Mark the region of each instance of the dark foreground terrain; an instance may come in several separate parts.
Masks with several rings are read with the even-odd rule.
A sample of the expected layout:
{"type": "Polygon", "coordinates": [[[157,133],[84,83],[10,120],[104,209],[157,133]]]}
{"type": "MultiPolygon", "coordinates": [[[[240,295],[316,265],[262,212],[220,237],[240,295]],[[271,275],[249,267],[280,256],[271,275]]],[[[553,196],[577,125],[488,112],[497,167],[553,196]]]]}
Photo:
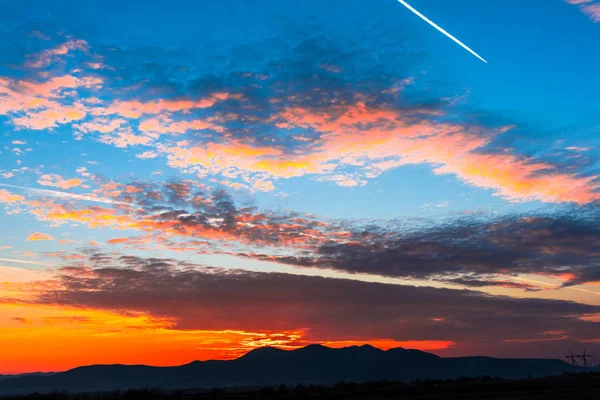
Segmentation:
{"type": "Polygon", "coordinates": [[[406,382],[428,379],[444,380],[482,376],[492,376],[507,379],[539,378],[562,375],[570,370],[570,366],[563,361],[550,359],[504,359],[481,357],[442,358],[430,353],[399,348],[384,351],[370,346],[351,347],[336,349],[314,345],[295,350],[287,351],[271,348],[256,349],[235,360],[225,361],[197,361],[177,367],[163,367],[116,365],[96,365],[77,368],[56,374],[16,376],[0,380],[0,395],[26,394],[33,392],[46,393],[66,391],[71,392],[102,392],[153,387],[166,390],[225,387],[276,387],[282,384],[295,387],[298,382],[308,385],[329,385],[339,382],[395,381],[406,382]]]}
{"type": "Polygon", "coordinates": [[[166,391],[155,389],[143,389],[111,392],[70,394],[66,393],[33,394],[18,396],[2,397],[3,400],[134,400],[140,399],[159,400],[228,399],[338,399],[342,400],[363,399],[396,399],[400,400],[439,399],[490,399],[499,400],[570,399],[595,400],[600,399],[600,374],[565,375],[557,377],[520,380],[502,380],[498,378],[463,378],[452,380],[429,380],[406,383],[395,381],[385,381],[358,383],[338,383],[331,385],[303,385],[270,387],[249,389],[237,388],[193,389],[166,391]]]}

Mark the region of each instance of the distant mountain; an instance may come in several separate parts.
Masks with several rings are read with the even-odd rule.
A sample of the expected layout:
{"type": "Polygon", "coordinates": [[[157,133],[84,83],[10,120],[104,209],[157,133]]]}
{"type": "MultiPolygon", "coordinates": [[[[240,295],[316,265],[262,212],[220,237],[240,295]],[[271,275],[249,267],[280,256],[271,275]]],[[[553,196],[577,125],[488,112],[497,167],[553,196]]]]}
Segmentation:
{"type": "Polygon", "coordinates": [[[152,387],[167,389],[235,386],[260,386],[305,383],[331,383],[341,381],[393,380],[410,381],[417,379],[441,379],[482,376],[486,375],[507,378],[521,378],[560,375],[571,367],[563,361],[551,359],[502,359],[483,357],[442,358],[426,352],[397,348],[384,351],[367,345],[335,349],[317,345],[311,345],[300,349],[288,351],[267,347],[256,349],[237,359],[226,361],[197,361],[177,367],[154,367],[138,365],[95,365],[76,368],[65,372],[48,375],[29,375],[0,379],[0,394],[59,391],[64,390],[76,392],[152,387]]]}
{"type": "Polygon", "coordinates": [[[55,374],[51,372],[49,373],[36,372],[32,372],[34,373],[14,374],[4,375],[0,374],[0,381],[5,379],[9,379],[18,377],[33,376],[45,376],[55,374]]]}

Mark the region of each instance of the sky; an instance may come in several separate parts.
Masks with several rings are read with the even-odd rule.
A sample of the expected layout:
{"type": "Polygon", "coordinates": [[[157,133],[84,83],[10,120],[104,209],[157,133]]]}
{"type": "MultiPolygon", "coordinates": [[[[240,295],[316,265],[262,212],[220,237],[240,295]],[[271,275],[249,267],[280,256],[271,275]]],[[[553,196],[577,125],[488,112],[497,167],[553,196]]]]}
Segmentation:
{"type": "Polygon", "coordinates": [[[178,365],[198,360],[235,358],[265,344],[291,350],[314,342],[333,347],[369,344],[382,348],[415,348],[444,356],[563,357],[570,351],[600,351],[600,149],[599,53],[600,0],[411,0],[409,4],[481,57],[485,63],[396,0],[182,1],[0,1],[0,6],[0,342],[0,374],[61,370],[92,364],[178,365]]]}

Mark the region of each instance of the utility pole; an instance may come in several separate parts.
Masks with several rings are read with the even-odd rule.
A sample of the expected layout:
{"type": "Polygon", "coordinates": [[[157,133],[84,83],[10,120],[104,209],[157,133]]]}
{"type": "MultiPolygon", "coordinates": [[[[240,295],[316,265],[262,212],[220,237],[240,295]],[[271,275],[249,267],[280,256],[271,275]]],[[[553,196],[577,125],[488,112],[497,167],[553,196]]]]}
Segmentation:
{"type": "Polygon", "coordinates": [[[583,359],[583,366],[585,370],[585,372],[592,372],[594,367],[592,362],[589,362],[588,363],[588,359],[590,359],[590,361],[592,361],[594,357],[592,355],[586,354],[586,353],[585,349],[583,353],[581,356],[583,359]]]}
{"type": "Polygon", "coordinates": [[[578,357],[574,355],[570,349],[570,355],[566,356],[566,358],[571,360],[571,363],[572,373],[577,373],[579,368],[579,366],[576,359],[578,357]]]}
{"type": "Polygon", "coordinates": [[[594,362],[594,358],[591,354],[587,354],[585,349],[582,354],[573,354],[571,350],[569,355],[565,357],[571,360],[572,373],[584,372],[588,372],[588,373],[593,371],[595,367],[594,362]],[[581,365],[579,364],[578,359],[581,359],[582,361],[581,365]]]}

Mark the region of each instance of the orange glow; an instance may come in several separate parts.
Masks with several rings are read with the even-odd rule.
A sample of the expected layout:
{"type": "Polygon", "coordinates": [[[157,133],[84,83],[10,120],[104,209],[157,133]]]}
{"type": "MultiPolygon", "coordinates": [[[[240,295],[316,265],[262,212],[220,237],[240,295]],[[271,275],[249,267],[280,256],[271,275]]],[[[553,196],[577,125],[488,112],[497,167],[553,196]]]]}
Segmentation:
{"type": "Polygon", "coordinates": [[[329,347],[342,347],[367,344],[384,349],[399,347],[427,350],[445,349],[455,344],[450,341],[398,341],[387,339],[333,341],[303,340],[304,330],[279,332],[266,331],[254,332],[235,330],[177,330],[174,326],[175,321],[165,318],[156,318],[145,314],[132,312],[125,314],[119,314],[108,311],[24,304],[0,304],[0,341],[7,345],[2,348],[0,374],[6,374],[39,371],[60,371],[83,365],[123,363],[162,366],[180,365],[196,360],[236,358],[257,347],[273,346],[285,349],[294,349],[313,343],[319,343],[329,347]]]}
{"type": "Polygon", "coordinates": [[[172,329],[173,321],[136,313],[122,315],[111,312],[60,307],[17,304],[2,304],[0,308],[0,340],[3,344],[0,374],[36,371],[60,371],[83,365],[120,363],[129,364],[143,364],[160,366],[179,365],[196,360],[235,358],[253,348],[273,344],[284,347],[299,337],[297,333],[279,332],[251,332],[224,330],[218,331],[182,330],[172,329]]]}
{"type": "Polygon", "coordinates": [[[55,238],[48,234],[37,232],[34,233],[28,236],[27,241],[41,241],[54,240],[55,238]]]}

